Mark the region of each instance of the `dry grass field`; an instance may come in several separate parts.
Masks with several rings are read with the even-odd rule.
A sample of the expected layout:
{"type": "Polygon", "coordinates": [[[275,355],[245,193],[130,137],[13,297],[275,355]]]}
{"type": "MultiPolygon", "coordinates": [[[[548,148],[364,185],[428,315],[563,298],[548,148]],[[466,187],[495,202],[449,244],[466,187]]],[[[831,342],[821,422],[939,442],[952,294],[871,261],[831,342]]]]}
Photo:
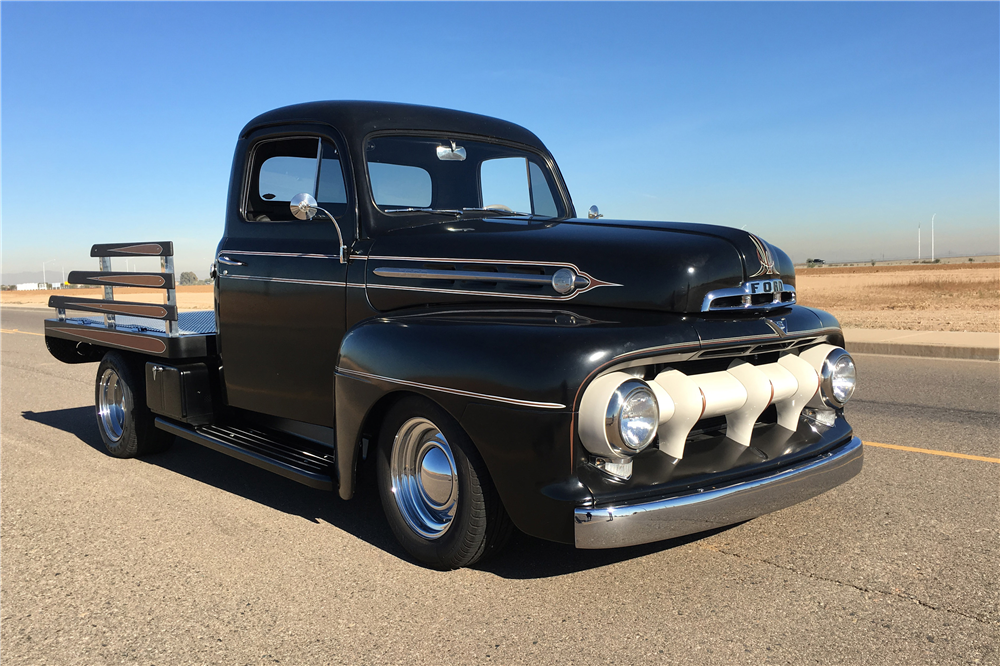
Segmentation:
{"type": "Polygon", "coordinates": [[[815,268],[797,270],[798,303],[827,310],[837,316],[843,327],[856,328],[949,331],[1000,332],[1000,263],[953,264],[815,268]]]}
{"type": "MultiPolygon", "coordinates": [[[[0,292],[0,303],[5,306],[14,305],[21,307],[31,307],[46,308],[49,296],[58,295],[85,298],[103,298],[103,288],[82,288],[42,291],[8,291],[0,292]]],[[[177,287],[178,308],[183,311],[213,309],[213,285],[196,285],[177,287]]],[[[116,300],[149,303],[162,303],[164,292],[156,290],[117,287],[114,292],[116,300]]]]}
{"type": "MultiPolygon", "coordinates": [[[[836,267],[797,270],[798,303],[831,311],[845,327],[906,330],[1000,332],[1000,263],[836,267]]],[[[94,298],[102,298],[101,289],[79,289],[75,290],[20,292],[16,291],[2,292],[2,304],[45,308],[49,295],[58,294],[94,298]]],[[[211,309],[213,305],[212,285],[179,287],[177,295],[178,304],[181,310],[211,309]]],[[[144,302],[162,302],[162,293],[147,290],[118,288],[114,291],[118,299],[144,302]]]]}

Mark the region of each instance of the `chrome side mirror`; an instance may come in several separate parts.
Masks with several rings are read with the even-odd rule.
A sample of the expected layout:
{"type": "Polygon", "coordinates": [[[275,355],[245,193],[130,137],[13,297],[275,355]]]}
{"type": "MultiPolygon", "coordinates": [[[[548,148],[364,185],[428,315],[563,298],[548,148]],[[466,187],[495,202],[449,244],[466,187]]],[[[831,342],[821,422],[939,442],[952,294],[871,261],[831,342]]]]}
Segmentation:
{"type": "Polygon", "coordinates": [[[299,220],[310,220],[314,218],[318,212],[322,212],[334,225],[337,233],[340,251],[339,256],[340,263],[347,264],[347,250],[345,246],[340,228],[334,216],[324,209],[318,206],[317,202],[313,196],[307,193],[301,193],[294,196],[289,202],[291,211],[294,217],[299,220]]]}
{"type": "Polygon", "coordinates": [[[598,219],[604,217],[599,211],[598,207],[596,205],[592,205],[589,209],[588,214],[588,219],[598,219]]]}
{"type": "Polygon", "coordinates": [[[318,210],[317,202],[313,196],[307,193],[301,193],[294,196],[290,202],[290,208],[294,217],[300,220],[311,220],[316,214],[318,210]]]}

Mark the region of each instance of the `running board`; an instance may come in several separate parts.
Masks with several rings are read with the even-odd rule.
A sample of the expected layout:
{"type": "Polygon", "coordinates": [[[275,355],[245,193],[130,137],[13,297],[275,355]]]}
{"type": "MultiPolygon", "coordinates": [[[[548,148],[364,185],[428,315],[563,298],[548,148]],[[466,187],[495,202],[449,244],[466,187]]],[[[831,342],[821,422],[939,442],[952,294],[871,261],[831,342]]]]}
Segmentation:
{"type": "Polygon", "coordinates": [[[336,487],[335,478],[335,462],[333,453],[324,453],[293,436],[234,426],[192,426],[157,417],[154,422],[157,428],[311,487],[324,490],[332,490],[336,487]]]}

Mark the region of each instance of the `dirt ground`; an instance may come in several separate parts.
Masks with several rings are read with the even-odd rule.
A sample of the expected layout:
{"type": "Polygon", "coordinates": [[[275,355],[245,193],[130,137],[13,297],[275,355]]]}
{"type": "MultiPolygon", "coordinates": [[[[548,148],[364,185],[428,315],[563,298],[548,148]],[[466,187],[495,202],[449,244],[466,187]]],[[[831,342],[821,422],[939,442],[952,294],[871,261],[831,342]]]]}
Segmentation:
{"type": "MultiPolygon", "coordinates": [[[[60,290],[32,291],[8,291],[0,292],[0,303],[5,306],[14,305],[21,307],[33,307],[46,308],[50,296],[55,295],[69,296],[81,298],[103,298],[103,288],[68,288],[60,290]]],[[[176,295],[179,309],[183,311],[212,309],[214,305],[212,285],[197,285],[193,286],[178,286],[176,295]]],[[[145,289],[116,287],[114,291],[116,300],[147,303],[163,303],[164,291],[145,289]]]]}
{"type": "MultiPolygon", "coordinates": [[[[797,270],[798,303],[827,310],[836,315],[844,327],[855,328],[947,331],[1000,332],[1000,263],[944,264],[934,265],[861,266],[802,269],[797,270]]],[[[103,290],[96,288],[49,291],[9,291],[0,293],[1,304],[45,308],[50,295],[68,295],[101,299],[103,290]]],[[[180,310],[200,310],[213,308],[212,285],[180,286],[176,292],[180,310]]],[[[116,299],[155,303],[162,302],[163,293],[150,290],[115,288],[116,299]]]]}
{"type": "Polygon", "coordinates": [[[934,331],[1000,332],[1000,263],[820,268],[797,270],[796,278],[799,304],[826,310],[837,316],[842,326],[850,328],[891,329],[934,331]]]}

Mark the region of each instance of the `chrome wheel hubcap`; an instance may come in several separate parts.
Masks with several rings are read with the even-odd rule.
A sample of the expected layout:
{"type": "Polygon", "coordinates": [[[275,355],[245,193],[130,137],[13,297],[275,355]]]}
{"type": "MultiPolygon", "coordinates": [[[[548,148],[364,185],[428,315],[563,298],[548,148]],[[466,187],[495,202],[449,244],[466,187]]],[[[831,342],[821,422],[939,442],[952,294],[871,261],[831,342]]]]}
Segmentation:
{"type": "Polygon", "coordinates": [[[458,481],[455,460],[448,442],[438,428],[429,420],[418,417],[406,421],[396,434],[390,460],[390,472],[393,492],[396,504],[403,518],[412,530],[426,539],[436,539],[443,535],[449,528],[454,518],[458,499],[458,481]]]}
{"type": "Polygon", "coordinates": [[[116,442],[120,440],[123,434],[125,415],[125,405],[123,384],[115,370],[108,368],[103,373],[99,383],[97,407],[99,420],[104,431],[111,440],[116,442]]]}

